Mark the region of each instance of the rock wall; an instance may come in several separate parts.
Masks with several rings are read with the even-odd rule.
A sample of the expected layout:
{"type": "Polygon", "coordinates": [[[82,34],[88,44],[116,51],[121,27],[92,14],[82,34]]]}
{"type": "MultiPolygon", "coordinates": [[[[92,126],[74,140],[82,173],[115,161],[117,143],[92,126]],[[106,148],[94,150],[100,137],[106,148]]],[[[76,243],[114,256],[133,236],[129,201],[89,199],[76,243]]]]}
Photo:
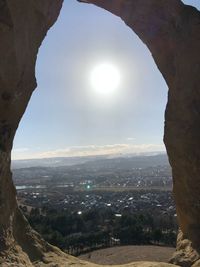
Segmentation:
{"type": "MultiPolygon", "coordinates": [[[[178,239],[177,252],[171,261],[184,266],[190,266],[195,262],[195,266],[200,266],[199,260],[200,238],[200,197],[199,193],[200,181],[200,81],[199,75],[200,67],[200,13],[194,8],[185,5],[179,0],[87,0],[83,0],[79,2],[92,3],[104,8],[122,18],[127,25],[133,29],[147,46],[151,52],[156,64],[163,75],[169,87],[169,94],[165,120],[165,134],[164,139],[173,173],[174,193],[177,209],[178,218],[181,230],[178,239]]],[[[25,110],[31,95],[36,86],[35,73],[35,65],[38,49],[48,30],[56,20],[62,5],[62,0],[0,0],[0,132],[0,266],[50,266],[89,265],[65,254],[48,244],[35,232],[31,229],[28,223],[19,211],[16,200],[16,193],[12,180],[12,175],[10,169],[10,155],[13,139],[20,120],[25,110]]],[[[148,267],[156,265],[152,263],[136,263],[131,266],[143,266],[148,267]]],[[[160,266],[168,266],[165,264],[156,264],[160,266]]]]}
{"type": "Polygon", "coordinates": [[[47,30],[51,27],[57,18],[62,5],[61,0],[4,0],[0,0],[0,94],[0,248],[1,262],[5,256],[8,261],[12,261],[12,257],[17,258],[17,251],[24,250],[23,257],[25,261],[29,262],[29,258],[40,256],[36,235],[32,231],[24,218],[19,211],[16,200],[16,191],[13,185],[12,176],[10,169],[10,159],[13,139],[20,120],[25,110],[32,93],[36,87],[35,72],[35,64],[39,47],[46,34],[47,30]],[[25,253],[32,254],[28,257],[25,253]],[[6,255],[10,257],[10,260],[6,255]]]}

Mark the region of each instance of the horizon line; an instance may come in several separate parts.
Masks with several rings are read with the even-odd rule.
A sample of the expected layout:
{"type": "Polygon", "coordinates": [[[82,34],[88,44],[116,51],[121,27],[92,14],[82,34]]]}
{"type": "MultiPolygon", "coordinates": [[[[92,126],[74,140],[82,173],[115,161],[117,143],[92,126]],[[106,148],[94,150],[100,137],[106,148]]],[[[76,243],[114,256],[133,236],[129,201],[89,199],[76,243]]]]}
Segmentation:
{"type": "Polygon", "coordinates": [[[143,155],[144,156],[153,156],[161,154],[167,154],[167,152],[163,150],[159,150],[161,151],[149,151],[128,153],[104,154],[85,155],[79,156],[81,155],[67,156],[68,155],[64,156],[41,157],[25,158],[21,158],[17,159],[11,158],[11,161],[23,161],[40,160],[54,159],[71,158],[84,158],[101,157],[117,157],[129,155],[135,157],[133,156],[138,156],[138,157],[143,155]],[[153,155],[148,155],[148,154],[152,154],[153,155]]]}

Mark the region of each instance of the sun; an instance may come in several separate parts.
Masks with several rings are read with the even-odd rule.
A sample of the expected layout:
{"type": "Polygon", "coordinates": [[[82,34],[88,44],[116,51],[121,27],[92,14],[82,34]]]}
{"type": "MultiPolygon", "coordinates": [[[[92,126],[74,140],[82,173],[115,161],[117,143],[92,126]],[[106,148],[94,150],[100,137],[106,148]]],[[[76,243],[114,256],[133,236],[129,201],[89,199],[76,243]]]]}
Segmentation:
{"type": "Polygon", "coordinates": [[[96,65],[92,71],[91,72],[90,78],[92,87],[95,91],[97,93],[103,95],[110,95],[114,93],[119,87],[120,83],[120,72],[118,68],[114,64],[108,63],[102,63],[97,65],[96,65]]]}

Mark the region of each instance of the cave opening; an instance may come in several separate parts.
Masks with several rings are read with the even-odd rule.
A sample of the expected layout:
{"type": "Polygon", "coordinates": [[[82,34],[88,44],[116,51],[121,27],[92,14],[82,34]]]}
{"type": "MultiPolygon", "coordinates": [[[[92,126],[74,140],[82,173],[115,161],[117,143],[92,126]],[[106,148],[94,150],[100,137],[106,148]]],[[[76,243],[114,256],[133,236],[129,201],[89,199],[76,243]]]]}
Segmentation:
{"type": "Polygon", "coordinates": [[[13,159],[50,157],[68,155],[68,148],[79,147],[86,147],[92,145],[102,146],[129,143],[135,145],[134,152],[164,151],[163,140],[164,111],[167,100],[167,87],[163,78],[156,66],[149,51],[130,28],[125,25],[118,17],[96,7],[84,5],[72,0],[64,4],[57,22],[46,37],[39,51],[36,68],[37,88],[34,92],[30,103],[23,117],[14,142],[13,159]],[[117,67],[120,73],[121,79],[118,91],[109,96],[103,96],[93,91],[90,80],[90,75],[95,66],[105,62],[109,62],[117,67]],[[69,8],[69,16],[65,15],[69,8]],[[67,25],[74,25],[68,28],[67,25]]]}

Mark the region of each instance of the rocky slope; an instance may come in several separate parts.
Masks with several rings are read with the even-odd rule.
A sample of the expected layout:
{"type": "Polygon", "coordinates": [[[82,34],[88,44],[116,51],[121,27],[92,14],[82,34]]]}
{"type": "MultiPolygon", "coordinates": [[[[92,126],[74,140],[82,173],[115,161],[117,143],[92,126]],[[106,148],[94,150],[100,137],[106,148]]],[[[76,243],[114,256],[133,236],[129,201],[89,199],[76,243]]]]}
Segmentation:
{"type": "MultiPolygon", "coordinates": [[[[172,261],[183,266],[190,266],[194,263],[198,264],[200,244],[200,144],[200,85],[200,58],[199,54],[200,40],[200,14],[196,9],[186,6],[179,0],[101,0],[81,1],[90,2],[102,7],[121,17],[127,25],[133,29],[150,50],[157,65],[169,87],[169,95],[165,119],[165,135],[164,139],[173,173],[174,185],[174,192],[179,222],[182,231],[179,235],[178,244],[178,250],[172,261]]],[[[35,73],[35,64],[39,47],[48,30],[56,20],[62,5],[62,0],[0,0],[0,132],[0,260],[1,266],[47,266],[92,265],[71,257],[43,241],[38,234],[33,231],[19,210],[16,201],[16,191],[13,185],[10,167],[10,155],[14,136],[20,120],[26,108],[32,93],[36,86],[35,73]]],[[[135,263],[130,266],[168,266],[167,264],[151,263],[135,263]]]]}

